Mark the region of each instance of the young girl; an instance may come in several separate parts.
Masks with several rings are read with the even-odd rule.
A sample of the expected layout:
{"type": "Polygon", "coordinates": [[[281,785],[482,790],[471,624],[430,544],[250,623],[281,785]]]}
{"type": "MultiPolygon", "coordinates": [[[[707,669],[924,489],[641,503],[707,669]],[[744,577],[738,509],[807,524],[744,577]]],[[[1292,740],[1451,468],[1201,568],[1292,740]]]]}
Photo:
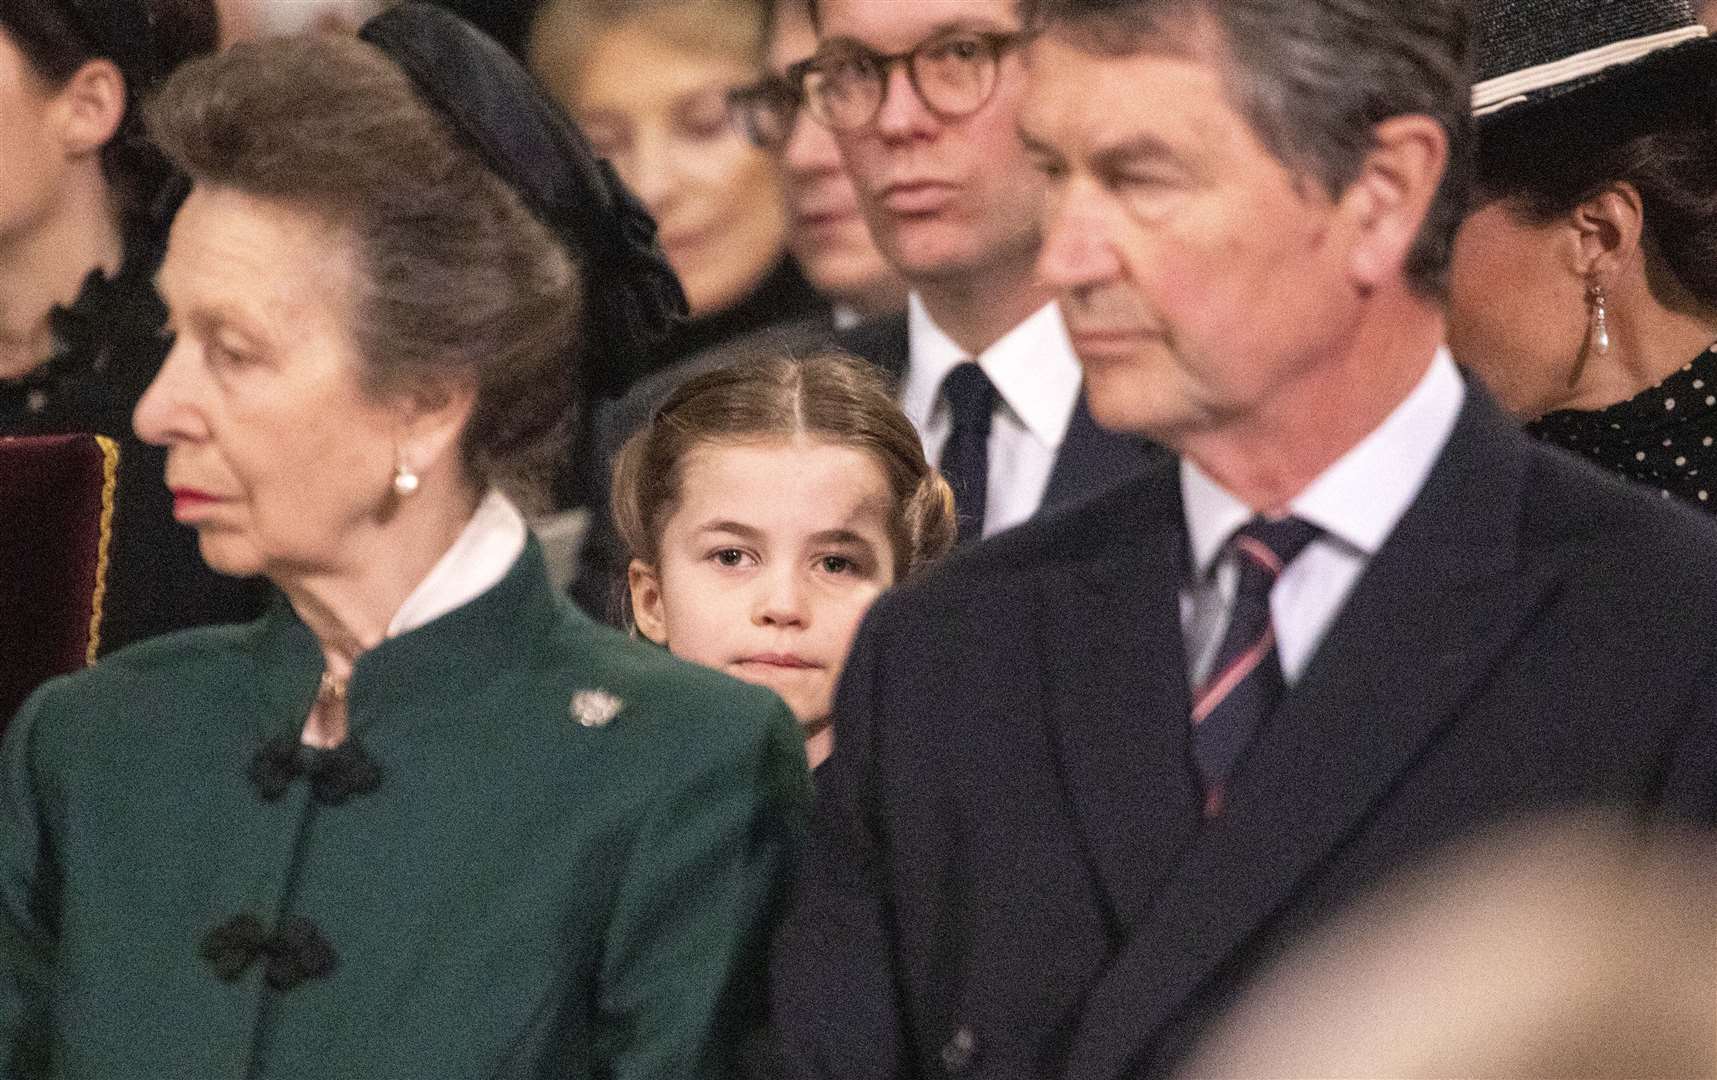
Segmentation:
{"type": "Polygon", "coordinates": [[[950,548],[956,532],[952,492],[926,461],[917,434],[868,364],[830,352],[803,359],[769,358],[712,370],[683,384],[623,449],[616,463],[613,500],[616,525],[632,556],[628,572],[632,617],[639,631],[676,655],[776,690],[799,719],[812,769],[826,760],[834,744],[830,719],[833,691],[861,618],[880,592],[950,548]]]}

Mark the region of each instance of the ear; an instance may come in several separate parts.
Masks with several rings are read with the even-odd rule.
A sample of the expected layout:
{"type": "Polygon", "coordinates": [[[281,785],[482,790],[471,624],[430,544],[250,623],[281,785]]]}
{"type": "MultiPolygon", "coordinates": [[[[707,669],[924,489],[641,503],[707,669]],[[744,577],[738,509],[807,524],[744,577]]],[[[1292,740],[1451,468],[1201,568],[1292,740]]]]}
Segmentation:
{"type": "Polygon", "coordinates": [[[1428,116],[1414,114],[1392,117],[1373,127],[1374,144],[1356,177],[1337,203],[1354,228],[1349,256],[1349,271],[1358,287],[1368,291],[1399,275],[1420,231],[1444,175],[1449,155],[1449,139],[1441,124],[1428,116]]]}
{"type": "Polygon", "coordinates": [[[1574,231],[1573,269],[1578,276],[1590,280],[1609,281],[1622,268],[1640,258],[1644,215],[1642,198],[1632,183],[1616,181],[1571,210],[1567,219],[1574,231]]]}
{"type": "Polygon", "coordinates": [[[442,472],[450,465],[456,469],[459,465],[458,441],[474,409],[475,387],[463,383],[441,384],[408,393],[400,402],[400,434],[398,440],[398,451],[403,463],[419,474],[442,472]]]}
{"type": "Polygon", "coordinates": [[[667,627],[660,578],[655,568],[641,560],[635,559],[629,563],[627,574],[629,595],[634,624],[645,637],[663,647],[668,645],[667,627]]]}
{"type": "Polygon", "coordinates": [[[119,69],[110,59],[96,58],[85,62],[55,94],[56,129],[61,142],[72,156],[81,156],[99,152],[117,133],[126,113],[127,99],[125,80],[119,69]]]}

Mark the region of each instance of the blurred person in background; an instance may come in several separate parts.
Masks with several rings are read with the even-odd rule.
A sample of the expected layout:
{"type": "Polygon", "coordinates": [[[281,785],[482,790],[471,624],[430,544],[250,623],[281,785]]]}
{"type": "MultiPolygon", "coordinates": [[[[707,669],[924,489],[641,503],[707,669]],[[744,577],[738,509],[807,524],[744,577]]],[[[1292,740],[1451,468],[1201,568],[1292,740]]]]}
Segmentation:
{"type": "Polygon", "coordinates": [[[152,284],[183,187],[144,131],[137,102],[180,63],[216,47],[215,12],[208,0],[9,0],[0,7],[0,436],[91,433],[115,438],[119,452],[114,531],[101,626],[102,653],[174,628],[248,619],[262,610],[263,586],[223,577],[204,567],[191,532],[174,522],[161,449],[141,443],[132,432],[131,411],[166,355],[165,310],[152,284]]]}
{"type": "Polygon", "coordinates": [[[1532,434],[1662,493],[1717,513],[1717,46],[1686,0],[1562,0],[1525,7],[1519,0],[1485,0],[1475,5],[1477,162],[1476,200],[1455,241],[1448,338],[1458,360],[1477,372],[1532,434]]]}
{"type": "Polygon", "coordinates": [[[1516,825],[1456,847],[1391,880],[1272,965],[1179,1074],[1182,1079],[1275,1080],[1282,1077],[1438,1079],[1451,1077],[1684,1079],[1717,1075],[1717,870],[1709,836],[1681,834],[1645,841],[1626,819],[1593,815],[1516,825]]]}
{"type": "Polygon", "coordinates": [[[308,31],[330,31],[355,33],[362,24],[385,7],[389,0],[215,0],[220,22],[220,37],[223,46],[243,40],[286,35],[308,31]]]}
{"type": "Polygon", "coordinates": [[[803,110],[801,77],[795,68],[816,53],[817,37],[807,0],[766,0],[766,27],[762,78],[728,95],[734,119],[757,146],[774,155],[788,212],[787,244],[809,280],[832,303],[835,326],[845,329],[864,318],[903,310],[906,285],[877,249],[859,207],[856,193],[832,134],[803,110]]]}
{"type": "Polygon", "coordinates": [[[786,251],[787,220],[770,155],[753,145],[728,121],[727,92],[753,80],[762,43],[762,14],[754,0],[548,0],[533,25],[529,53],[533,69],[588,134],[598,153],[608,159],[655,219],[657,235],[684,288],[692,318],[648,357],[646,370],[608,369],[597,375],[596,395],[617,397],[642,375],[766,326],[798,321],[827,309],[786,251]]]}
{"type": "Polygon", "coordinates": [[[171,634],[41,688],[6,732],[0,776],[0,1071],[9,1077],[352,1076],[356,1077],[721,1078],[760,1017],[764,936],[809,787],[802,744],[789,709],[775,696],[588,623],[556,594],[520,509],[539,500],[570,409],[568,343],[628,340],[666,317],[652,306],[666,264],[608,259],[631,239],[630,210],[577,132],[504,50],[440,8],[408,2],[369,22],[359,36],[306,35],[242,44],[182,67],[149,105],[154,134],[195,182],[175,223],[159,281],[178,338],[136,411],[138,431],[166,448],[176,509],[215,568],[267,577],[281,598],[252,624],[171,634]],[[580,302],[590,276],[611,304],[580,302]]]}

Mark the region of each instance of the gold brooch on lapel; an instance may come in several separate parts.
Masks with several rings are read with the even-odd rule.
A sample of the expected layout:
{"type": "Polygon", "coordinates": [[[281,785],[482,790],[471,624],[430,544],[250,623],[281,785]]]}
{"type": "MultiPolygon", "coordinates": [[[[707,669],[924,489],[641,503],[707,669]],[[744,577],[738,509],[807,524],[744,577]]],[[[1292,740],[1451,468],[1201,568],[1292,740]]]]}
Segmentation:
{"type": "Polygon", "coordinates": [[[582,727],[593,728],[607,726],[624,707],[624,702],[617,696],[604,690],[581,690],[572,695],[569,713],[582,727]]]}

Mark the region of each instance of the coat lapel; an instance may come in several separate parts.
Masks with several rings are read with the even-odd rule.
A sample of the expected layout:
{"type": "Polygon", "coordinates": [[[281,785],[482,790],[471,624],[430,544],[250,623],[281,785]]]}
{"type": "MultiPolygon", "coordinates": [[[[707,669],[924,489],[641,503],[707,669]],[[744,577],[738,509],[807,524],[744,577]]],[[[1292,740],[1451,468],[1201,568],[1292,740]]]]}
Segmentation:
{"type": "Polygon", "coordinates": [[[1104,899],[1106,922],[1117,948],[1147,911],[1150,893],[1163,874],[1164,851],[1177,849],[1196,832],[1199,806],[1183,722],[1189,707],[1178,613],[1178,590],[1185,558],[1184,522],[1174,468],[1159,468],[1081,511],[1101,535],[1088,545],[1089,555],[1044,575],[1038,609],[1045,613],[1039,651],[1044,663],[1051,745],[1067,803],[1074,811],[1082,847],[1104,899]]]}
{"type": "Polygon", "coordinates": [[[1288,701],[1259,736],[1230,788],[1228,811],[1207,829],[1154,901],[1149,915],[1092,992],[1070,1055],[1069,1080],[1112,1080],[1136,1067],[1165,1022],[1309,881],[1320,863],[1361,827],[1420,753],[1435,739],[1549,597],[1563,567],[1520,565],[1518,542],[1526,455],[1520,436],[1482,395],[1470,387],[1468,405],[1425,488],[1362,577],[1288,701]]]}

